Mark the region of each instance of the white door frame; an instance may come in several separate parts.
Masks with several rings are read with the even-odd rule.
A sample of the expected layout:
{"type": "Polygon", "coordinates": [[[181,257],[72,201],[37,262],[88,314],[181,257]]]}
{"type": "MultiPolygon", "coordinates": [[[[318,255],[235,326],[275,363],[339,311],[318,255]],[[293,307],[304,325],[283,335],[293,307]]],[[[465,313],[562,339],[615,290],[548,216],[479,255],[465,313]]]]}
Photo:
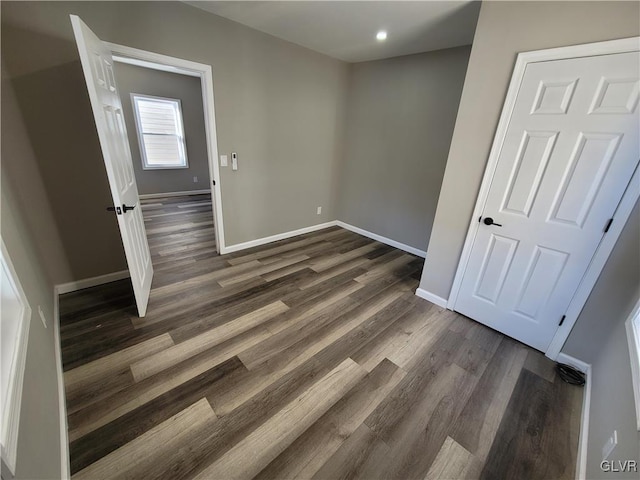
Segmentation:
{"type": "MultiPolygon", "coordinates": [[[[640,51],[640,36],[624,39],[519,53],[516,62],[504,104],[471,220],[447,305],[448,309],[453,310],[458,296],[464,275],[479,226],[478,219],[484,210],[490,188],[509,124],[526,68],[529,63],[556,60],[640,51]]],[[[558,329],[545,354],[549,358],[556,360],[607,260],[640,194],[640,172],[637,168],[616,210],[614,220],[608,233],[603,237],[581,282],[567,309],[565,321],[558,329]]]]}
{"type": "Polygon", "coordinates": [[[213,205],[214,224],[217,250],[221,254],[227,253],[224,232],[224,225],[221,192],[221,180],[218,162],[218,151],[215,116],[212,67],[209,65],[129,47],[108,42],[104,42],[107,47],[111,49],[114,61],[163,71],[197,77],[201,80],[208,159],[213,205]]]}

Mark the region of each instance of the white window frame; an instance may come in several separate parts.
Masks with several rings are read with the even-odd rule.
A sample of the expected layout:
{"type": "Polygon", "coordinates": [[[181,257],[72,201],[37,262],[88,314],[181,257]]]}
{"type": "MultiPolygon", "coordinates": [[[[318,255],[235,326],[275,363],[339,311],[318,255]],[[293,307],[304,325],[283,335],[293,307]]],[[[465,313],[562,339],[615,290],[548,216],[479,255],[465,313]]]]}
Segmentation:
{"type": "MultiPolygon", "coordinates": [[[[31,314],[31,309],[24,291],[20,283],[4,243],[0,238],[1,248],[0,267],[7,276],[14,295],[21,306],[20,311],[16,345],[11,356],[11,365],[8,377],[6,397],[6,404],[2,405],[1,411],[2,421],[0,440],[2,456],[2,472],[5,476],[5,467],[10,470],[11,476],[15,475],[18,435],[24,374],[26,363],[26,356],[31,314]]],[[[5,392],[0,392],[1,396],[5,399],[5,392]]]]}
{"type": "Polygon", "coordinates": [[[637,430],[640,431],[640,301],[639,299],[626,322],[625,322],[630,355],[632,378],[636,410],[637,430]]]}
{"type": "Polygon", "coordinates": [[[130,93],[136,126],[136,129],[142,162],[142,169],[147,170],[188,169],[189,167],[186,146],[181,101],[180,99],[147,95],[135,93],[130,93]],[[142,131],[142,125],[136,101],[137,98],[174,104],[177,111],[177,134],[173,135],[178,138],[179,142],[180,157],[181,163],[170,165],[150,165],[148,159],[144,141],[144,136],[145,132],[142,131]]]}

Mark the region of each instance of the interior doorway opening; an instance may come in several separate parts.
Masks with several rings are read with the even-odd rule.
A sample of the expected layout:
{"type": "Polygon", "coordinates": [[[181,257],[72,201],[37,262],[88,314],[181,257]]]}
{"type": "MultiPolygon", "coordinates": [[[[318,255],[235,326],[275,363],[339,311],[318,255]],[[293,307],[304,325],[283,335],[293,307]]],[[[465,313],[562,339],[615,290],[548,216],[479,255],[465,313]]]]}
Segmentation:
{"type": "MultiPolygon", "coordinates": [[[[105,42],[106,46],[111,49],[113,59],[117,64],[126,65],[198,78],[200,81],[202,108],[203,109],[206,150],[208,181],[207,186],[192,192],[178,191],[168,195],[140,195],[142,207],[146,209],[152,209],[151,205],[161,200],[168,205],[182,202],[184,207],[194,203],[199,204],[198,209],[203,210],[203,202],[210,202],[211,207],[215,242],[213,248],[220,254],[226,253],[222,207],[220,178],[217,160],[218,154],[215,121],[215,112],[213,92],[213,80],[211,66],[129,47],[105,42]],[[191,199],[185,197],[194,194],[199,197],[191,199]],[[173,200],[168,199],[175,196],[173,200]]],[[[127,98],[120,98],[123,104],[131,105],[131,100],[127,98]]],[[[139,147],[130,143],[132,152],[139,152],[139,147]]],[[[180,210],[170,213],[178,214],[180,210]]],[[[200,177],[198,183],[203,184],[200,177]]]]}
{"type": "Polygon", "coordinates": [[[162,272],[174,261],[182,264],[192,256],[206,258],[217,254],[213,209],[212,184],[209,169],[201,79],[197,77],[114,61],[114,70],[130,147],[132,167],[136,180],[147,239],[155,272],[162,272]]]}

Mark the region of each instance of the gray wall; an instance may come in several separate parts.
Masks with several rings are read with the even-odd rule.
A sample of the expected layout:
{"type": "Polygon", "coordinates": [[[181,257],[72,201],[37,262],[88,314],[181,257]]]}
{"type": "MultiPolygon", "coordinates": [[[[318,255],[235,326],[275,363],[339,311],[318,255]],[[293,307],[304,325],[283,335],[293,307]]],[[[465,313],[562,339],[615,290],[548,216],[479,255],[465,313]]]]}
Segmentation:
{"type": "Polygon", "coordinates": [[[340,178],[339,220],[422,250],[426,248],[432,225],[470,52],[470,46],[450,49],[377,61],[359,63],[351,65],[348,99],[346,140],[344,162],[340,178]]]}
{"type": "Polygon", "coordinates": [[[136,179],[139,193],[146,194],[175,192],[210,189],[209,170],[201,84],[199,78],[134,66],[120,63],[115,63],[115,73],[121,97],[136,179]],[[182,112],[188,163],[189,167],[185,169],[169,169],[143,170],[140,150],[130,93],[180,99],[182,112]],[[194,175],[199,181],[193,181],[194,175]]]}
{"type": "Polygon", "coordinates": [[[592,365],[592,389],[589,430],[587,465],[587,478],[638,478],[637,474],[606,474],[601,471],[602,447],[616,428],[618,435],[618,445],[610,460],[637,460],[640,464],[640,438],[637,430],[629,352],[624,322],[640,297],[640,202],[636,206],[587,301],[584,308],[562,351],[592,365]]]}
{"type": "Polygon", "coordinates": [[[37,163],[29,142],[11,83],[5,76],[2,67],[1,104],[2,139],[1,150],[2,161],[0,229],[1,235],[32,310],[27,352],[18,439],[18,448],[16,476],[23,479],[55,478],[60,476],[60,431],[57,374],[55,359],[53,283],[49,274],[54,271],[64,271],[68,268],[64,261],[64,254],[37,163]],[[48,321],[48,328],[44,327],[38,315],[39,305],[48,321]]]}
{"type": "Polygon", "coordinates": [[[466,234],[513,69],[518,52],[637,36],[640,32],[640,4],[636,2],[483,2],[472,49],[432,231],[420,287],[443,298],[448,298],[466,234]]]}
{"type": "Polygon", "coordinates": [[[55,284],[109,273],[126,268],[121,241],[114,218],[103,211],[111,200],[93,120],[68,14],[78,14],[98,36],[107,41],[212,65],[219,153],[238,152],[240,169],[221,168],[222,198],[227,246],[335,219],[335,184],[342,146],[344,107],[346,101],[348,65],[178,2],[2,2],[2,56],[13,81],[20,106],[71,269],[54,271],[55,284]],[[172,29],[158,29],[170,19],[172,29]],[[316,206],[323,206],[323,214],[316,216],[316,206]]]}

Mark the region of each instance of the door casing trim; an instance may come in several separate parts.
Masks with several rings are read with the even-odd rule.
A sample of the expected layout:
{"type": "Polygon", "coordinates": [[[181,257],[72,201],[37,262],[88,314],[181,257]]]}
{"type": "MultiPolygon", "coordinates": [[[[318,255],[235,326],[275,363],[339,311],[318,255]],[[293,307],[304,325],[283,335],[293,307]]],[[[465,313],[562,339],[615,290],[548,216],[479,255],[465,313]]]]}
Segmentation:
{"type": "MultiPolygon", "coordinates": [[[[471,219],[447,304],[448,309],[453,310],[457,299],[479,225],[476,219],[482,214],[487,200],[490,187],[497,167],[498,161],[526,68],[529,63],[640,51],[640,36],[623,39],[518,53],[512,76],[489,156],[481,185],[471,219]]],[[[549,358],[556,360],[577,319],[637,200],[640,195],[640,172],[637,168],[616,210],[613,224],[598,246],[593,258],[569,305],[563,325],[558,328],[545,354],[549,358]]]]}

